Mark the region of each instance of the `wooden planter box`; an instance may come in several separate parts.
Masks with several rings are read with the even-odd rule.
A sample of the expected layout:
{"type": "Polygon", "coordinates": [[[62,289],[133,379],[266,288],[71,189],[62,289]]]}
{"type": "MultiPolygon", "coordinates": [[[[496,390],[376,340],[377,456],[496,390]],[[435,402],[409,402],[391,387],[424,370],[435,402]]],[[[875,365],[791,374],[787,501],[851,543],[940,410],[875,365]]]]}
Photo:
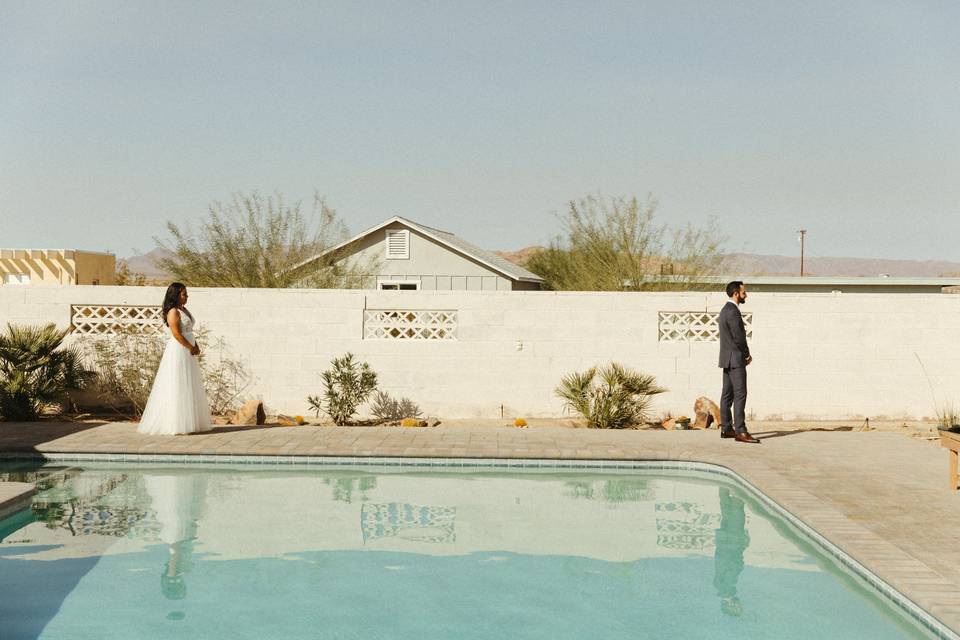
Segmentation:
{"type": "Polygon", "coordinates": [[[951,490],[958,490],[958,452],[960,452],[960,433],[951,432],[942,430],[939,432],[942,446],[948,449],[950,457],[949,470],[950,468],[950,486],[951,490]]]}

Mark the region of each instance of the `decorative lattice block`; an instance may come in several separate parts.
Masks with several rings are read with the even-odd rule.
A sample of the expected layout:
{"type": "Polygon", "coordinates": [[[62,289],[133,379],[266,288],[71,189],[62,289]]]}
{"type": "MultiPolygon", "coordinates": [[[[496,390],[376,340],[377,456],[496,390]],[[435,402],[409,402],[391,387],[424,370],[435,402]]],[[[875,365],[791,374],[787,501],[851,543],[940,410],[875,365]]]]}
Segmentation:
{"type": "Polygon", "coordinates": [[[457,312],[450,310],[366,310],[364,314],[363,339],[406,340],[456,340],[457,324],[457,312]]]}
{"type": "MultiPolygon", "coordinates": [[[[658,312],[658,341],[663,342],[715,342],[719,340],[718,320],[719,312],[687,312],[658,312]]],[[[752,338],[752,313],[742,313],[746,333],[748,338],[752,338]]]]}
{"type": "Polygon", "coordinates": [[[361,508],[361,529],[364,542],[382,538],[395,537],[418,542],[447,543],[454,542],[456,538],[455,533],[456,507],[426,506],[395,502],[380,504],[364,503],[361,508]]]}
{"type": "Polygon", "coordinates": [[[120,333],[134,333],[151,334],[161,332],[164,326],[162,320],[162,308],[158,306],[108,305],[71,305],[71,323],[74,333],[85,335],[114,335],[120,333]]]}

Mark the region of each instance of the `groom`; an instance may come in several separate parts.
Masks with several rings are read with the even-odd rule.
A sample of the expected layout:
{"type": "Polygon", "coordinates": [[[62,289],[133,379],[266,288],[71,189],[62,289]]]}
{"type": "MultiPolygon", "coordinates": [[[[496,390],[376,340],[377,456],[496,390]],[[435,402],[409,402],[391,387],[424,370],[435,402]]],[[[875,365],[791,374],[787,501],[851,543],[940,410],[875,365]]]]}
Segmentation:
{"type": "Polygon", "coordinates": [[[747,395],[747,376],[746,367],[752,362],[743,321],[739,307],[748,298],[743,281],[732,281],[726,285],[726,293],[729,299],[720,312],[718,320],[720,346],[719,365],[723,370],[723,382],[720,403],[720,423],[721,438],[734,438],[737,442],[756,443],[761,442],[749,434],[745,422],[745,407],[747,395]],[[733,407],[733,414],[731,417],[731,403],[733,407]]]}

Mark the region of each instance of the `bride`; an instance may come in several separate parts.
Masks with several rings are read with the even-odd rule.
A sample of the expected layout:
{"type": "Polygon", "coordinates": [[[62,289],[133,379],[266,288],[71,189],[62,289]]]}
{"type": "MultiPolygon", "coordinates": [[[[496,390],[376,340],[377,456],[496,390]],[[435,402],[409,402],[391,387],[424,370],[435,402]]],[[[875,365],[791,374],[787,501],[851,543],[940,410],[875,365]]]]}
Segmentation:
{"type": "Polygon", "coordinates": [[[175,435],[210,430],[210,411],[204,388],[203,377],[198,362],[200,351],[193,333],[194,317],[185,307],[188,297],[185,285],[175,281],[167,289],[163,304],[163,319],[170,331],[171,336],[165,347],[152,389],[138,428],[138,432],[151,435],[175,435]]]}

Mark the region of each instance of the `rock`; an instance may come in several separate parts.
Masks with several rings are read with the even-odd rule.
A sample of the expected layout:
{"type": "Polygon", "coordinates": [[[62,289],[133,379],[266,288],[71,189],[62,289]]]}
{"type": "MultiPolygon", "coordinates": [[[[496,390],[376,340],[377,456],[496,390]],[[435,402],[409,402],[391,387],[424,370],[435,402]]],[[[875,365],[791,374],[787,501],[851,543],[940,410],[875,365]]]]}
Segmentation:
{"type": "Polygon", "coordinates": [[[718,405],[710,399],[706,397],[699,397],[695,402],[694,408],[695,418],[692,428],[697,429],[706,429],[711,427],[718,428],[720,424],[720,414],[718,405]]]}
{"type": "Polygon", "coordinates": [[[292,417],[280,414],[276,417],[276,423],[281,426],[297,426],[298,424],[296,420],[292,417]]]}
{"type": "Polygon", "coordinates": [[[227,416],[212,416],[212,424],[215,425],[220,426],[232,424],[231,419],[227,416]]]}
{"type": "Polygon", "coordinates": [[[674,418],[668,418],[661,423],[662,427],[667,430],[674,430],[676,426],[676,422],[674,418]]]}
{"type": "Polygon", "coordinates": [[[263,425],[266,420],[266,416],[262,402],[255,400],[251,400],[247,402],[237,411],[234,423],[241,425],[263,425]]]}

